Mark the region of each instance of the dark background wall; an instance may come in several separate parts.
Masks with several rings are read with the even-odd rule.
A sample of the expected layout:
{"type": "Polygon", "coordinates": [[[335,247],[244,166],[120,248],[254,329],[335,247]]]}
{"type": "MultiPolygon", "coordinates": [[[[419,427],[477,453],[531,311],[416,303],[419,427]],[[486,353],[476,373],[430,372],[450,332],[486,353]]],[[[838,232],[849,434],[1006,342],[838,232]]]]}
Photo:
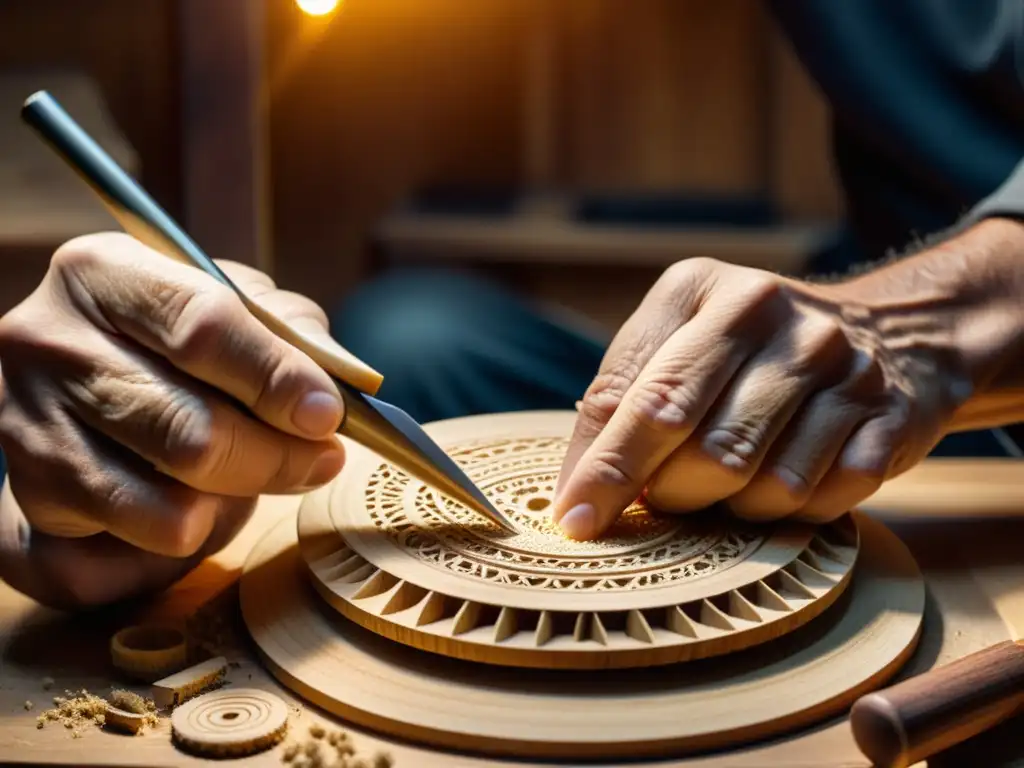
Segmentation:
{"type": "MultiPolygon", "coordinates": [[[[327,26],[300,14],[291,0],[266,0],[265,61],[262,101],[266,123],[272,270],[278,283],[330,305],[377,268],[370,238],[383,216],[416,190],[433,183],[645,193],[679,190],[700,194],[766,194],[787,217],[836,220],[842,211],[829,161],[826,109],[759,7],[748,0],[557,0],[347,0],[343,12],[327,26]]],[[[176,216],[184,211],[180,55],[186,34],[176,3],[165,0],[38,0],[0,3],[0,73],[58,65],[78,67],[96,80],[113,118],[140,157],[142,182],[176,216]]],[[[577,267],[537,258],[528,266],[484,265],[540,296],[583,306],[632,306],[660,268],[596,263],[584,279],[577,267]]],[[[5,245],[0,231],[0,312],[28,290],[44,269],[48,251],[5,245]]]]}

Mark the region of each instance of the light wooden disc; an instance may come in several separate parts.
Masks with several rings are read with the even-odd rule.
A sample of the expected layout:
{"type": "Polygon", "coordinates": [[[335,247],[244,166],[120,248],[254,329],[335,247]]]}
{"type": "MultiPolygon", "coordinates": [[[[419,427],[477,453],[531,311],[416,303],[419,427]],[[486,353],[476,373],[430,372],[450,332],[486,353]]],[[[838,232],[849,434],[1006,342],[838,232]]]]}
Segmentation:
{"type": "Polygon", "coordinates": [[[524,757],[632,757],[728,746],[794,729],[841,713],[859,696],[886,683],[915,649],[925,604],[924,582],[912,556],[900,540],[880,523],[857,514],[862,543],[858,567],[841,599],[813,622],[773,642],[727,656],[671,667],[593,672],[516,669],[478,664],[419,651],[367,631],[324,604],[310,586],[298,549],[295,520],[282,520],[252,551],[240,583],[241,609],[248,628],[268,668],[284,685],[326,711],[366,727],[442,747],[524,757]]]}
{"type": "Polygon", "coordinates": [[[281,741],[287,729],[288,711],[286,703],[277,695],[258,689],[223,689],[197,697],[176,708],[171,717],[172,735],[176,744],[195,754],[210,756],[239,756],[253,754],[267,749],[281,741]]]}
{"type": "Polygon", "coordinates": [[[799,524],[747,525],[720,514],[658,516],[635,503],[607,535],[594,542],[572,541],[550,521],[550,501],[576,416],[574,412],[533,412],[471,417],[433,423],[425,427],[512,522],[518,533],[511,535],[358,446],[351,446],[345,470],[334,484],[306,497],[299,513],[299,542],[315,586],[330,604],[356,622],[390,639],[455,657],[513,666],[578,669],[647,666],[708,657],[755,645],[796,629],[824,611],[845,589],[857,558],[858,534],[849,516],[821,529],[799,524]]]}

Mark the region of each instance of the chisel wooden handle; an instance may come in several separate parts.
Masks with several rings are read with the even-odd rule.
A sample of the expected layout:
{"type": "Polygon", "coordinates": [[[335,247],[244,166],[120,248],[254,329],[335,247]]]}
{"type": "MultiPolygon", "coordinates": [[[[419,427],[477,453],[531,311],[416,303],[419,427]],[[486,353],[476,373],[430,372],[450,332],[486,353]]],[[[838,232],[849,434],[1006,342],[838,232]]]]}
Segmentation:
{"type": "Polygon", "coordinates": [[[865,695],[854,704],[850,716],[852,730],[859,748],[876,766],[898,768],[909,766],[973,736],[1011,716],[1024,701],[1024,647],[1012,641],[1005,641],[882,690],[865,695]]]}

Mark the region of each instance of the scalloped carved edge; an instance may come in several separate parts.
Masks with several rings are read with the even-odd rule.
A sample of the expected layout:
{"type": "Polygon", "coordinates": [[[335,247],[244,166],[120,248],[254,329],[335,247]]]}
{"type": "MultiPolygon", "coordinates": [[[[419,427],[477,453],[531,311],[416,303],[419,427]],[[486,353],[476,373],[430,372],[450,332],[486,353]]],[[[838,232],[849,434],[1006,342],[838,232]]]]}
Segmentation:
{"type": "Polygon", "coordinates": [[[308,575],[320,596],[346,617],[379,635],[417,648],[459,658],[507,666],[586,669],[649,666],[692,660],[733,652],[775,639],[800,627],[822,613],[844,593],[856,564],[860,543],[855,519],[848,513],[832,523],[820,526],[807,546],[793,561],[766,577],[732,590],[683,603],[645,609],[574,612],[547,610],[528,610],[451,597],[406,581],[374,565],[343,543],[341,547],[307,562],[308,575]]]}

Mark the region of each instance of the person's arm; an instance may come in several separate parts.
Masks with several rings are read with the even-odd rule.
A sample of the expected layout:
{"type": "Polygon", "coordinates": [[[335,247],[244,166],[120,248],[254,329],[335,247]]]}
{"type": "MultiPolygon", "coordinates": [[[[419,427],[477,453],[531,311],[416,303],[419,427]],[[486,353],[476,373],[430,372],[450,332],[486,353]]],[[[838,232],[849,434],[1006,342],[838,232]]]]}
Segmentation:
{"type": "Polygon", "coordinates": [[[792,515],[815,522],[828,520],[865,500],[885,481],[924,459],[945,433],[1016,423],[1024,418],[1024,223],[994,213],[918,252],[837,283],[815,284],[721,262],[687,259],[669,270],[614,339],[595,380],[587,391],[561,474],[552,516],[574,538],[599,536],[631,501],[642,494],[661,511],[690,512],[723,500],[734,513],[759,521],[792,515]]]}
{"type": "MultiPolygon", "coordinates": [[[[993,216],[1016,221],[1024,221],[1024,160],[1022,160],[1013,173],[994,193],[977,205],[967,218],[967,222],[974,223],[993,216]]],[[[1012,456],[1024,457],[1024,427],[1020,424],[1021,416],[1015,415],[1011,420],[1005,417],[1010,412],[1015,412],[1014,406],[1002,400],[1015,401],[1018,393],[1014,387],[1002,398],[995,396],[980,399],[974,406],[974,411],[961,414],[965,420],[974,415],[981,421],[987,421],[994,417],[1001,418],[1004,426],[994,430],[1012,456]]]]}
{"type": "Polygon", "coordinates": [[[1024,431],[1018,428],[1024,417],[1024,361],[1022,345],[1024,318],[1024,163],[1023,159],[1002,184],[963,216],[944,243],[888,269],[878,276],[883,278],[890,272],[897,280],[906,270],[919,274],[918,279],[931,275],[951,281],[952,289],[971,307],[964,310],[959,338],[972,365],[977,367],[977,391],[956,414],[950,431],[965,431],[983,428],[1002,427],[1024,449],[1024,431]]]}
{"type": "Polygon", "coordinates": [[[901,322],[913,327],[926,315],[934,326],[949,329],[949,338],[934,353],[949,356],[970,382],[970,392],[946,429],[952,432],[1004,426],[1024,420],[1024,223],[998,216],[983,219],[950,239],[921,252],[835,286],[841,296],[877,315],[886,315],[885,324],[893,353],[899,351],[901,322]]]}

